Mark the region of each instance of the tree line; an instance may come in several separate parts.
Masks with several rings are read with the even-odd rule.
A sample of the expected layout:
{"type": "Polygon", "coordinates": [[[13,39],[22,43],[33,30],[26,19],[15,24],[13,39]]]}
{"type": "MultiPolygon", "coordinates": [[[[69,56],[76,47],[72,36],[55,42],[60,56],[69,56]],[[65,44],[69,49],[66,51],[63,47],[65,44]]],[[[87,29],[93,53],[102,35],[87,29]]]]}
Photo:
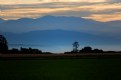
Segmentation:
{"type": "MultiPolygon", "coordinates": [[[[20,50],[15,48],[9,49],[8,48],[8,43],[6,39],[3,35],[0,35],[0,53],[15,53],[13,54],[17,53],[28,54],[43,54],[41,53],[49,54],[53,54],[50,52],[42,52],[42,51],[38,49],[28,48],[22,48],[21,46],[20,50]]],[[[101,49],[93,49],[89,46],[85,47],[80,50],[77,48],[79,48],[79,44],[76,40],[72,45],[73,45],[73,50],[69,52],[65,52],[65,54],[74,54],[87,53],[121,53],[121,51],[115,52],[117,51],[104,51],[101,49]]]]}
{"type": "Polygon", "coordinates": [[[65,54],[73,54],[77,53],[75,54],[88,53],[121,53],[121,51],[104,51],[101,49],[95,48],[97,49],[92,49],[92,47],[88,46],[85,47],[80,50],[78,49],[79,47],[79,43],[75,41],[72,45],[73,45],[73,50],[69,52],[65,52],[65,54]]]}
{"type": "Polygon", "coordinates": [[[16,48],[8,49],[8,43],[6,39],[3,35],[0,35],[0,53],[8,53],[12,54],[12,53],[16,54],[20,53],[25,54],[43,54],[41,53],[48,54],[53,54],[50,52],[42,52],[42,50],[36,49],[30,48],[32,47],[26,48],[22,48],[22,47],[19,49],[16,48]]]}

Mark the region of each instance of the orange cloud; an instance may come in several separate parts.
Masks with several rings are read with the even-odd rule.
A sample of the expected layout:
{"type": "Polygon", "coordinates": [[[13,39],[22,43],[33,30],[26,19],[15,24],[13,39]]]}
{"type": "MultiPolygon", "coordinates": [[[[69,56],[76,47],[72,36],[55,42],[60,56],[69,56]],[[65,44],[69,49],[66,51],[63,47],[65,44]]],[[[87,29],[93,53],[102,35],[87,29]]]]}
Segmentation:
{"type": "Polygon", "coordinates": [[[47,2],[92,2],[90,3],[99,2],[106,2],[106,0],[42,0],[40,1],[47,2]]]}
{"type": "MultiPolygon", "coordinates": [[[[0,13],[0,17],[4,19],[17,19],[27,17],[31,18],[35,18],[46,15],[57,15],[72,16],[76,16],[81,17],[88,18],[100,21],[106,21],[117,20],[121,20],[120,14],[121,12],[121,3],[98,3],[90,4],[92,3],[86,4],[82,4],[77,2],[102,2],[106,0],[95,0],[95,1],[93,0],[30,0],[30,2],[28,2],[28,0],[23,3],[27,3],[23,6],[19,5],[2,5],[2,7],[0,13]],[[28,3],[33,3],[31,2],[35,1],[35,3],[39,2],[42,4],[28,4],[28,3]],[[61,2],[63,1],[63,3],[49,3],[49,2],[53,2],[53,1],[57,2],[61,2]],[[44,3],[48,2],[47,4],[44,3]],[[85,14],[86,13],[88,14],[85,14]]],[[[13,1],[15,4],[17,1],[20,1],[21,4],[23,0],[14,0],[9,0],[10,2],[13,1]],[[14,1],[16,1],[15,3],[14,1]]],[[[5,2],[5,0],[0,0],[0,1],[5,2]]]]}
{"type": "Polygon", "coordinates": [[[81,9],[90,11],[94,12],[106,10],[117,9],[121,9],[121,3],[110,4],[106,3],[104,4],[99,4],[91,5],[87,5],[76,7],[78,8],[74,10],[76,11],[81,10],[83,10],[81,9]]]}
{"type": "Polygon", "coordinates": [[[89,3],[102,2],[106,2],[106,0],[0,0],[0,4],[30,4],[39,3],[43,3],[56,2],[85,2],[89,3]]]}
{"type": "Polygon", "coordinates": [[[39,0],[0,0],[0,4],[29,4],[40,3],[39,0]]]}
{"type": "Polygon", "coordinates": [[[59,8],[55,9],[47,8],[22,8],[24,9],[20,8],[22,9],[15,9],[7,10],[3,10],[0,15],[3,19],[17,19],[26,17],[30,18],[34,18],[42,16],[44,14],[50,13],[54,13],[55,11],[55,13],[59,11],[61,12],[62,11],[66,11],[71,9],[67,8],[59,8]]]}
{"type": "Polygon", "coordinates": [[[116,13],[114,14],[94,14],[89,17],[85,17],[83,18],[93,19],[98,21],[105,22],[117,20],[121,20],[121,13],[116,13]]]}

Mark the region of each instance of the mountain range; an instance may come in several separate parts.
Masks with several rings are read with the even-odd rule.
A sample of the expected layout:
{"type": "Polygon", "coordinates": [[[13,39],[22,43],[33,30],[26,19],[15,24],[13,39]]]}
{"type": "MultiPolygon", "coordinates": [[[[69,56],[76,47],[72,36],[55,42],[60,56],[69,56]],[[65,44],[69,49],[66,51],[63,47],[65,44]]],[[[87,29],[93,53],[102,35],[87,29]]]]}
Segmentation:
{"type": "Polygon", "coordinates": [[[74,41],[78,41],[80,43],[81,47],[84,46],[92,46],[96,48],[101,48],[105,50],[120,50],[121,40],[120,34],[121,32],[121,21],[102,22],[95,21],[90,19],[87,19],[76,17],[52,16],[48,16],[50,15],[35,19],[28,18],[24,18],[16,20],[4,20],[0,19],[0,32],[7,38],[10,48],[15,47],[33,47],[41,49],[47,51],[57,51],[71,50],[72,48],[72,44],[74,41]]]}
{"type": "Polygon", "coordinates": [[[47,15],[49,16],[45,16],[38,18],[34,19],[28,18],[24,18],[16,20],[4,20],[0,19],[0,31],[3,32],[12,32],[19,33],[32,31],[37,30],[51,30],[56,29],[71,30],[82,31],[95,34],[110,34],[115,33],[119,34],[119,33],[121,30],[121,21],[117,21],[105,22],[100,22],[89,19],[86,19],[78,17],[71,17],[57,16],[53,16],[47,15]]]}

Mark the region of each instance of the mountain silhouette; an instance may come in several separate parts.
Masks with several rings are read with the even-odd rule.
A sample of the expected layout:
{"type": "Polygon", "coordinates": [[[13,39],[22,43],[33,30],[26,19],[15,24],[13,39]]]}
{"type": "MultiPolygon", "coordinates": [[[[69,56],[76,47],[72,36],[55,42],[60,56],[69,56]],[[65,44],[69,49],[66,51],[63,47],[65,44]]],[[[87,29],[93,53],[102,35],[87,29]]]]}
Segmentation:
{"type": "Polygon", "coordinates": [[[0,23],[3,23],[5,21],[2,19],[0,19],[0,23]]]}
{"type": "Polygon", "coordinates": [[[58,29],[73,30],[77,30],[82,28],[82,29],[87,26],[88,28],[90,26],[90,29],[91,27],[90,25],[95,24],[96,22],[92,20],[87,20],[82,18],[76,17],[66,17],[60,16],[62,17],[51,16],[47,15],[49,16],[46,16],[39,18],[36,19],[24,18],[16,20],[9,20],[5,22],[0,24],[0,30],[6,32],[24,32],[34,30],[43,30],[54,29],[58,29]]]}
{"type": "Polygon", "coordinates": [[[24,18],[16,20],[8,20],[3,22],[5,23],[0,23],[0,31],[5,32],[13,32],[18,33],[27,32],[35,30],[53,30],[57,29],[70,30],[83,31],[95,34],[97,33],[102,34],[109,34],[113,32],[114,32],[113,34],[117,32],[121,32],[119,31],[120,29],[119,25],[121,25],[121,21],[105,22],[100,22],[89,19],[86,19],[78,17],[73,17],[57,16],[59,17],[55,16],[53,16],[47,15],[49,16],[44,16],[36,19],[26,18],[24,18]],[[117,23],[115,24],[115,26],[113,22],[117,23]]]}
{"type": "Polygon", "coordinates": [[[39,18],[34,19],[30,18],[24,18],[16,20],[4,20],[0,19],[0,32],[7,32],[20,33],[32,31],[39,30],[53,30],[57,29],[68,30],[72,30],[79,31],[91,34],[102,35],[113,36],[117,36],[118,39],[121,33],[121,29],[120,24],[121,26],[121,21],[116,21],[104,22],[100,22],[89,19],[86,19],[78,17],[72,17],[58,16],[54,16],[46,15],[48,16],[44,16],[39,18]]]}
{"type": "Polygon", "coordinates": [[[71,47],[73,42],[76,41],[78,41],[81,45],[81,46],[85,45],[89,46],[88,45],[92,46],[93,45],[97,46],[96,45],[100,46],[103,45],[105,46],[106,45],[112,46],[110,45],[121,45],[121,43],[119,39],[114,38],[106,36],[99,36],[95,35],[82,32],[75,31],[63,30],[36,30],[38,31],[33,31],[22,33],[14,33],[6,32],[8,33],[3,33],[7,40],[8,40],[9,46],[11,46],[11,44],[15,44],[15,45],[20,47],[23,46],[23,47],[26,46],[28,47],[37,46],[41,47],[46,46],[52,46],[56,48],[57,46],[61,46],[62,48],[66,46],[70,46],[71,47]]]}

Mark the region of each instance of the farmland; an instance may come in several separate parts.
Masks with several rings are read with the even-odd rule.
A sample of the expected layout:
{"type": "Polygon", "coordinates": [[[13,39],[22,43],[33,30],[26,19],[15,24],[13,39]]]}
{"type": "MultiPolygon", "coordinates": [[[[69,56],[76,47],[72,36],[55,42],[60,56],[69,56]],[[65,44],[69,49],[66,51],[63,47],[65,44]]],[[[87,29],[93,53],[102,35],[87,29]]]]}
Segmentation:
{"type": "Polygon", "coordinates": [[[121,75],[121,58],[91,58],[93,59],[87,58],[77,58],[79,59],[73,58],[67,58],[60,59],[62,58],[54,59],[51,58],[47,59],[39,59],[25,60],[21,59],[15,60],[6,59],[4,60],[0,60],[0,80],[120,80],[121,78],[120,73],[121,75]]]}

